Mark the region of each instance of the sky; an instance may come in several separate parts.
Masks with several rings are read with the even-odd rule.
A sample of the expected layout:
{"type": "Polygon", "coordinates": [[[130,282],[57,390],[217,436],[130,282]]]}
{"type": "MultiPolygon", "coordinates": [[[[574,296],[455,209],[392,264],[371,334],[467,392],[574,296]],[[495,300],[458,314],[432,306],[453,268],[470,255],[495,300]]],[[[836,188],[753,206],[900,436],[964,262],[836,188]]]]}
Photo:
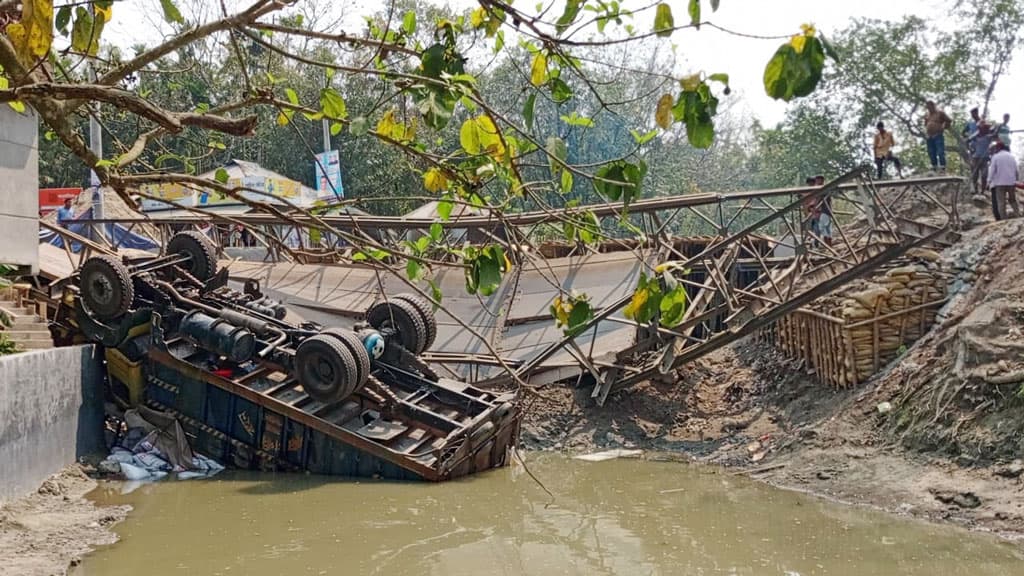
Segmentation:
{"type": "MultiPolygon", "coordinates": [[[[824,33],[845,27],[851,19],[864,17],[896,20],[908,13],[926,17],[941,14],[949,8],[950,0],[720,0],[720,10],[704,18],[737,32],[766,36],[795,34],[802,23],[811,23],[824,33]]],[[[783,119],[787,104],[773,100],[764,93],[762,82],[763,68],[780,41],[743,38],[705,27],[698,31],[677,31],[672,38],[682,56],[680,72],[704,71],[728,73],[734,93],[730,97],[741,101],[740,109],[748,112],[767,125],[772,125],[783,119]]],[[[161,38],[156,28],[161,22],[158,0],[123,0],[115,5],[114,16],[104,35],[105,39],[126,47],[138,42],[152,45],[161,38]]],[[[990,115],[998,119],[1006,111],[1024,127],[1024,98],[1024,54],[1019,54],[995,93],[990,115]]],[[[344,7],[351,25],[346,29],[352,33],[360,30],[360,15],[377,10],[381,3],[365,0],[345,0],[332,3],[344,7]]],[[[686,0],[668,0],[678,23],[686,17],[686,0]]],[[[456,8],[467,8],[477,5],[471,0],[453,0],[447,3],[456,8]]],[[[647,0],[622,0],[625,7],[647,6],[647,0]]],[[[516,6],[532,7],[535,0],[519,0],[516,6]]],[[[649,10],[636,24],[644,25],[644,19],[653,19],[649,10]]]]}

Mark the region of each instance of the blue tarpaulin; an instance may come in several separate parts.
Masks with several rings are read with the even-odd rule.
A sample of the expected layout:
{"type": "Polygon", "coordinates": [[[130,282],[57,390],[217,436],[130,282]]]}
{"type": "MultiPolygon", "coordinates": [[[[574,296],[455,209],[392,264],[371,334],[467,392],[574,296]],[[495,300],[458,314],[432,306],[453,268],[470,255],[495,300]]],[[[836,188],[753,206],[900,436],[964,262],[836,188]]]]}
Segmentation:
{"type": "MultiPolygon", "coordinates": [[[[151,250],[159,248],[159,244],[149,238],[130,231],[122,225],[114,223],[102,224],[105,235],[117,248],[128,248],[140,250],[151,250]]],[[[39,241],[51,244],[63,248],[63,238],[55,232],[49,230],[41,229],[39,233],[39,241]]],[[[89,227],[85,224],[72,222],[66,224],[68,230],[81,236],[88,238],[90,233],[89,227]]],[[[92,208],[80,214],[76,219],[92,219],[92,208]]],[[[77,254],[81,249],[81,245],[77,242],[71,242],[70,249],[77,254]]]]}

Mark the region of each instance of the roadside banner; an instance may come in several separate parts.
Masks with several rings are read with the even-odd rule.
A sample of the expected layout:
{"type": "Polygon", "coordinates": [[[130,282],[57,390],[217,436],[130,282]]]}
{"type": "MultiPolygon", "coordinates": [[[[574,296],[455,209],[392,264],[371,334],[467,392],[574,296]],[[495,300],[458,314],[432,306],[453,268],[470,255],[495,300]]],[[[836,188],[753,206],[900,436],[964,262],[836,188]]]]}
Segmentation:
{"type": "Polygon", "coordinates": [[[339,154],[338,150],[332,150],[315,155],[317,159],[314,163],[314,167],[316,176],[317,190],[319,199],[339,199],[344,197],[344,190],[342,185],[339,154]]]}

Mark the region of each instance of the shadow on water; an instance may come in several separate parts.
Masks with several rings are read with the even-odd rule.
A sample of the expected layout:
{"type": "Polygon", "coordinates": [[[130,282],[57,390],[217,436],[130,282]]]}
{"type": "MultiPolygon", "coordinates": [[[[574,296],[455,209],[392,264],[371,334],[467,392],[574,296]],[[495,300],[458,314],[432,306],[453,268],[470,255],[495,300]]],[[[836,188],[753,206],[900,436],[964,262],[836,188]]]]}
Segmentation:
{"type": "Polygon", "coordinates": [[[75,576],[146,574],[419,574],[430,575],[511,574],[520,575],[749,574],[866,576],[875,574],[976,576],[1024,574],[1024,564],[1016,547],[960,530],[901,519],[866,510],[844,507],[793,493],[779,491],[713,470],[671,463],[629,460],[589,463],[540,454],[529,456],[532,470],[555,495],[554,503],[520,466],[445,484],[351,481],[303,475],[231,473],[206,481],[171,482],[149,485],[128,496],[117,496],[115,484],[95,496],[98,501],[131,503],[136,510],[119,529],[124,541],[92,555],[74,572],[75,576]]]}

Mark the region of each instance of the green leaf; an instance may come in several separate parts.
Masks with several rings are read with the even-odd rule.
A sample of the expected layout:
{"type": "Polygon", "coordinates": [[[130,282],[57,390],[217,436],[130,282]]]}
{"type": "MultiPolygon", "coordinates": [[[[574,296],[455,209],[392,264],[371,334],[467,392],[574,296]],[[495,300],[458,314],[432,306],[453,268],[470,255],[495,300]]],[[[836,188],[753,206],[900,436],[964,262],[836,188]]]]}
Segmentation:
{"type": "Polygon", "coordinates": [[[656,277],[648,278],[642,271],[630,302],[623,310],[624,316],[642,324],[647,324],[659,313],[662,296],[660,283],[656,277]]]}
{"type": "Polygon", "coordinates": [[[62,35],[67,36],[68,32],[68,24],[70,23],[71,13],[71,6],[65,5],[58,10],[55,21],[55,25],[57,29],[62,35]]]}
{"type": "Polygon", "coordinates": [[[416,26],[416,15],[414,11],[410,10],[404,14],[402,28],[406,35],[411,35],[415,32],[416,26]]]}
{"type": "Polygon", "coordinates": [[[215,173],[215,180],[222,184],[226,184],[229,179],[229,175],[228,171],[224,168],[218,168],[215,173]]]}
{"type": "Polygon", "coordinates": [[[467,119],[460,128],[460,145],[469,155],[487,154],[497,159],[503,158],[506,150],[500,134],[490,117],[482,115],[473,118],[467,119]]]}
{"type": "Polygon", "coordinates": [[[698,27],[701,20],[701,9],[700,0],[689,0],[688,7],[688,13],[690,17],[691,24],[698,27]]]}
{"type": "Polygon", "coordinates": [[[717,111],[718,100],[711,92],[707,85],[702,80],[694,90],[685,90],[681,92],[677,101],[672,110],[675,119],[684,123],[686,127],[688,139],[691,145],[697,148],[707,148],[712,144],[714,137],[714,127],[713,118],[717,111]]]}
{"type": "Polygon", "coordinates": [[[337,91],[328,87],[321,90],[320,101],[322,111],[326,117],[338,120],[343,119],[347,117],[347,107],[344,99],[337,91]]]}
{"type": "Polygon", "coordinates": [[[531,93],[527,98],[523,108],[523,116],[527,128],[532,128],[534,120],[534,110],[536,98],[536,93],[531,93]]]}
{"type": "Polygon", "coordinates": [[[427,272],[427,268],[417,261],[409,258],[406,265],[406,271],[408,279],[413,282],[418,282],[425,278],[427,272]]]}
{"type": "Polygon", "coordinates": [[[430,238],[435,242],[440,242],[443,237],[443,228],[441,224],[437,222],[433,222],[430,227],[430,238]]]}
{"type": "Polygon", "coordinates": [[[566,241],[571,243],[575,241],[577,237],[577,233],[576,228],[574,224],[571,220],[567,220],[563,222],[563,235],[566,241]]]}
{"type": "Polygon", "coordinates": [[[431,289],[432,305],[435,312],[438,308],[440,303],[442,302],[443,294],[438,284],[433,280],[431,279],[427,281],[431,289]]]}
{"type": "Polygon", "coordinates": [[[342,132],[343,126],[342,122],[333,122],[330,126],[330,133],[332,136],[336,136],[342,132]]]}
{"type": "Polygon", "coordinates": [[[627,207],[632,201],[640,196],[643,180],[647,171],[647,166],[642,160],[635,164],[624,161],[617,161],[602,166],[596,171],[593,183],[596,191],[603,196],[614,201],[622,201],[627,207]]]}
{"type": "Polygon", "coordinates": [[[579,115],[577,111],[573,111],[570,115],[561,115],[560,119],[567,124],[574,126],[586,127],[588,128],[594,126],[594,121],[590,118],[579,115]]]}
{"type": "Polygon", "coordinates": [[[656,9],[654,24],[654,30],[658,36],[666,37],[671,36],[674,28],[674,18],[669,4],[665,3],[659,3],[656,9]]]}
{"type": "Polygon", "coordinates": [[[481,144],[480,146],[479,133],[474,118],[470,118],[464,121],[460,129],[460,144],[464,151],[471,155],[476,155],[480,153],[481,144]]]}
{"type": "Polygon", "coordinates": [[[101,159],[96,162],[95,167],[100,168],[106,168],[114,166],[114,162],[109,159],[101,159]]]}
{"type": "Polygon", "coordinates": [[[817,86],[821,78],[825,57],[823,45],[818,38],[811,36],[796,36],[793,41],[781,46],[766,66],[763,79],[766,92],[770,97],[788,102],[795,98],[809,95],[817,86]],[[802,42],[796,42],[802,38],[802,42]]]}
{"type": "Polygon", "coordinates": [[[715,81],[728,86],[729,84],[729,75],[725,73],[716,73],[711,75],[707,78],[711,81],[715,81]]]}
{"type": "Polygon", "coordinates": [[[290,103],[294,105],[299,105],[299,100],[297,94],[294,89],[290,88],[285,88],[286,95],[290,103]]]}
{"type": "Polygon", "coordinates": [[[660,322],[663,326],[671,328],[679,325],[682,321],[686,312],[688,299],[684,284],[679,284],[673,289],[663,295],[659,304],[660,318],[660,322]]]}
{"type": "Polygon", "coordinates": [[[160,0],[164,16],[165,21],[169,23],[184,24],[185,22],[180,12],[172,0],[160,0]]]}
{"type": "Polygon", "coordinates": [[[79,5],[75,10],[75,19],[72,28],[72,40],[71,38],[72,49],[78,52],[88,53],[94,43],[93,34],[93,18],[91,13],[79,5]]]}
{"type": "Polygon", "coordinates": [[[568,322],[566,328],[566,333],[575,335],[581,331],[587,323],[593,319],[594,313],[589,301],[585,300],[580,300],[574,304],[568,318],[568,322]]]}
{"type": "Polygon", "coordinates": [[[549,156],[549,161],[551,168],[552,174],[556,176],[563,168],[563,164],[567,163],[568,150],[566,144],[562,139],[555,136],[549,136],[546,141],[545,150],[549,156]]]}
{"type": "Polygon", "coordinates": [[[583,0],[567,0],[565,9],[556,23],[556,30],[560,36],[576,19],[582,7],[586,2],[583,0]]]}
{"type": "Polygon", "coordinates": [[[361,136],[367,133],[368,129],[368,122],[365,116],[360,116],[353,119],[350,124],[350,133],[354,136],[361,136]]]}
{"type": "Polygon", "coordinates": [[[559,77],[555,77],[550,79],[550,85],[552,98],[556,103],[561,104],[567,101],[573,97],[573,93],[571,87],[559,77]]]}
{"type": "Polygon", "coordinates": [[[633,129],[629,131],[636,143],[641,146],[645,144],[654,138],[658,134],[657,130],[652,130],[644,134],[639,133],[637,130],[633,129]]]}
{"type": "Polygon", "coordinates": [[[561,190],[562,194],[566,194],[570,192],[573,186],[573,175],[571,171],[567,170],[563,170],[561,176],[561,190]]]}
{"type": "Polygon", "coordinates": [[[13,101],[9,101],[8,105],[11,109],[20,114],[24,114],[26,111],[26,107],[24,103],[20,101],[15,100],[13,101]]]}
{"type": "Polygon", "coordinates": [[[549,309],[556,322],[556,327],[562,327],[565,336],[574,336],[579,334],[594,317],[594,311],[586,295],[573,295],[564,298],[560,296],[556,297],[549,309]]]}
{"type": "Polygon", "coordinates": [[[437,208],[438,214],[442,221],[448,221],[454,206],[453,202],[445,200],[438,202],[437,208]]]}
{"type": "Polygon", "coordinates": [[[823,50],[826,56],[834,61],[834,62],[839,63],[840,59],[838,52],[834,48],[832,44],[823,37],[819,35],[818,37],[822,45],[823,50]]]}
{"type": "Polygon", "coordinates": [[[502,275],[507,269],[507,261],[503,249],[497,245],[488,245],[479,251],[477,255],[468,262],[469,266],[466,270],[466,287],[468,293],[489,296],[493,294],[501,284],[502,275]]]}

